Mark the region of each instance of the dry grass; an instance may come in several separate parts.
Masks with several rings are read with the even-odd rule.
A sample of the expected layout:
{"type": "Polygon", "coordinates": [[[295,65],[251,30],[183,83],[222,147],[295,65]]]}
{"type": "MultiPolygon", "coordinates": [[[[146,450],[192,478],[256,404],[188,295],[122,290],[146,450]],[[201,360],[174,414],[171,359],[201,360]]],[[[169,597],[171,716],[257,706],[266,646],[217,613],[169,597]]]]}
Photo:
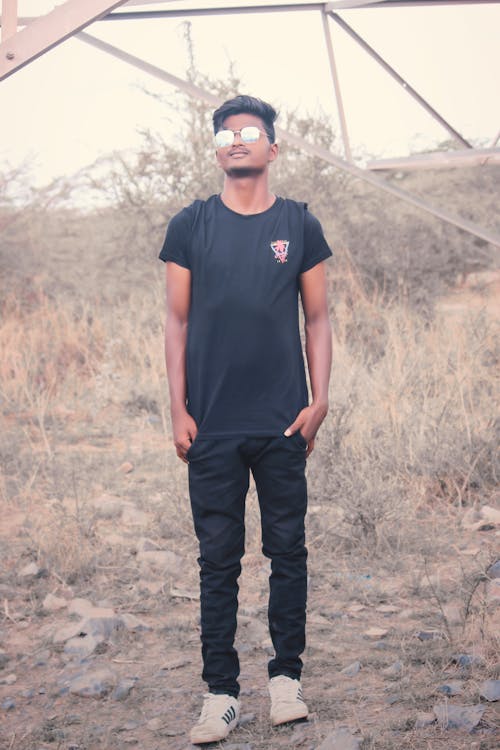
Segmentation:
{"type": "Polygon", "coordinates": [[[330,413],[319,440],[311,486],[318,502],[333,503],[341,510],[343,521],[351,525],[354,535],[373,549],[411,546],[411,527],[417,517],[430,513],[438,502],[442,513],[469,505],[477,500],[487,502],[499,479],[495,447],[498,440],[495,400],[499,394],[497,362],[499,340],[497,323],[481,314],[467,318],[423,318],[402,303],[367,298],[355,276],[341,286],[333,312],[335,334],[330,413]]]}
{"type": "MultiPolygon", "coordinates": [[[[498,330],[494,320],[480,315],[466,319],[421,316],[403,301],[366,294],[348,257],[340,260],[331,295],[335,338],[330,410],[309,465],[310,505],[308,532],[311,566],[310,613],[332,624],[328,627],[311,621],[305,680],[317,711],[317,723],[309,730],[309,742],[319,743],[329,726],[342,721],[362,731],[364,750],[445,747],[450,750],[473,747],[468,736],[414,728],[415,712],[433,709],[436,685],[450,676],[453,652],[466,651],[483,655],[485,669],[469,675],[463,702],[477,702],[478,681],[494,675],[499,645],[495,621],[497,610],[487,602],[485,570],[494,558],[494,539],[464,532],[459,523],[464,511],[475,504],[494,503],[497,484],[495,398],[498,393],[498,330]],[[363,660],[363,681],[353,694],[345,679],[323,696],[331,675],[356,658],[363,660]],[[363,633],[371,624],[389,628],[384,649],[377,650],[363,633]],[[429,645],[415,639],[414,631],[425,628],[442,630],[443,638],[429,645]],[[399,657],[406,664],[402,678],[383,678],[379,672],[399,657]],[[405,616],[380,614],[376,607],[395,603],[405,616]],[[398,698],[385,719],[387,695],[398,698]],[[347,615],[352,604],[365,609],[347,615]]],[[[12,628],[21,620],[35,626],[42,614],[40,602],[49,590],[111,602],[114,607],[158,617],[164,630],[151,636],[149,662],[144,662],[143,689],[128,707],[143,714],[157,699],[175,701],[175,693],[162,692],[151,681],[166,638],[169,649],[198,655],[194,602],[180,604],[175,589],[196,590],[195,547],[186,494],[185,469],[169,446],[168,398],[163,365],[161,280],[156,276],[147,296],[134,294],[111,305],[52,298],[40,290],[26,298],[13,296],[4,301],[0,331],[0,363],[3,416],[0,500],[6,522],[1,557],[5,572],[4,585],[17,592],[20,564],[33,559],[49,573],[35,583],[5,624],[12,628]],[[135,545],[142,535],[179,554],[186,563],[178,579],[142,568],[135,560],[135,545]],[[133,463],[133,472],[119,471],[124,460],[133,463]],[[163,584],[160,595],[147,588],[156,581],[163,584]],[[126,513],[131,509],[145,517],[139,522],[126,513]]],[[[247,562],[242,579],[242,607],[262,615],[267,575],[261,560],[257,505],[252,491],[248,508],[247,562]]],[[[62,716],[55,722],[64,736],[76,732],[85,748],[123,746],[110,708],[103,707],[104,739],[92,738],[92,723],[69,729],[62,716]]],[[[272,750],[289,745],[289,735],[263,729],[264,714],[239,732],[239,742],[250,742],[254,750],[272,750]]],[[[8,735],[13,750],[27,750],[49,741],[38,725],[25,740],[22,733],[8,735]]],[[[182,697],[178,709],[184,726],[195,707],[182,697]]],[[[491,718],[475,747],[491,748],[491,718]]],[[[166,746],[176,750],[186,744],[172,737],[166,746]]],[[[71,709],[83,717],[88,713],[81,701],[71,709]]]]}
{"type": "Polygon", "coordinates": [[[0,369],[1,395],[4,406],[4,412],[29,414],[36,422],[47,453],[52,452],[46,430],[46,418],[55,402],[67,405],[73,400],[79,398],[95,372],[103,351],[103,332],[99,325],[95,325],[90,312],[58,307],[39,288],[23,306],[16,294],[9,295],[2,305],[1,313],[2,325],[0,331],[0,369]]]}
{"type": "MultiPolygon", "coordinates": [[[[325,537],[364,547],[381,554],[422,549],[422,541],[414,532],[416,520],[432,514],[438,504],[443,518],[475,502],[488,502],[499,479],[495,450],[498,440],[495,401],[498,391],[498,325],[481,314],[468,319],[423,317],[403,303],[368,297],[348,261],[333,291],[334,353],[331,393],[331,408],[310,463],[311,504],[323,507],[322,520],[333,532],[325,537]]],[[[163,361],[161,322],[161,283],[148,298],[134,296],[114,308],[98,305],[82,307],[81,302],[59,304],[39,290],[24,305],[13,295],[3,303],[0,337],[1,393],[4,417],[15,441],[24,445],[20,454],[61,451],[60,437],[72,430],[77,433],[111,410],[156,423],[168,438],[168,401],[163,361]]],[[[183,467],[173,466],[177,482],[183,467]]],[[[31,490],[37,480],[26,478],[31,490]]],[[[7,495],[5,476],[2,493],[7,495]]]]}

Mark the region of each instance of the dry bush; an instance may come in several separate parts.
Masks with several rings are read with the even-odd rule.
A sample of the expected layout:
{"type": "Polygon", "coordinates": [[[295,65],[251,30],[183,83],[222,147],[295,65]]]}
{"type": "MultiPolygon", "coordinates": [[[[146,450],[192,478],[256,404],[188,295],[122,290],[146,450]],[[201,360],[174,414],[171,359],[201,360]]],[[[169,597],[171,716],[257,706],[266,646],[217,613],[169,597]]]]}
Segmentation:
{"type": "Polygon", "coordinates": [[[111,309],[104,305],[74,302],[63,299],[58,303],[37,288],[27,302],[12,294],[6,299],[1,309],[0,350],[0,375],[4,412],[29,412],[36,415],[47,413],[56,398],[59,407],[75,408],[86,403],[94,411],[111,402],[120,403],[137,401],[138,407],[165,416],[164,386],[164,367],[162,343],[162,308],[161,289],[159,283],[151,293],[153,299],[135,293],[122,305],[111,309]]]}
{"type": "MultiPolygon", "coordinates": [[[[402,301],[385,300],[381,295],[367,294],[349,257],[340,260],[331,293],[333,301],[334,347],[330,413],[320,432],[316,450],[311,459],[310,482],[311,503],[325,506],[323,537],[329,533],[333,542],[339,538],[380,552],[400,549],[401,545],[423,544],[414,522],[433,513],[472,503],[477,497],[486,502],[498,480],[495,447],[498,439],[494,403],[498,388],[496,365],[498,353],[498,333],[492,321],[481,317],[460,322],[455,319],[422,317],[402,301]]],[[[148,416],[160,421],[164,434],[169,434],[168,399],[164,369],[162,331],[163,288],[158,276],[146,295],[135,293],[113,307],[96,304],[91,312],[77,303],[55,302],[42,293],[23,307],[13,298],[4,303],[0,343],[2,390],[6,411],[23,411],[32,415],[50,454],[50,437],[45,426],[52,409],[78,411],[95,420],[109,404],[120,407],[131,417],[148,416]]]]}
{"type": "Polygon", "coordinates": [[[46,296],[42,290],[35,289],[27,305],[14,294],[9,295],[2,306],[0,336],[0,384],[4,413],[21,412],[27,413],[37,421],[47,452],[51,453],[45,427],[45,419],[51,403],[55,396],[69,404],[81,393],[89,379],[94,373],[102,348],[102,331],[90,314],[83,310],[78,312],[71,308],[58,306],[46,296]]]}
{"type": "Polygon", "coordinates": [[[101,323],[105,331],[105,345],[99,368],[94,381],[93,403],[98,410],[109,403],[122,404],[132,413],[138,414],[142,412],[158,415],[166,431],[168,422],[168,395],[167,391],[163,347],[163,312],[164,306],[162,285],[155,279],[156,283],[147,297],[137,292],[131,294],[125,305],[110,309],[104,306],[101,310],[101,323]]]}
{"type": "Polygon", "coordinates": [[[36,514],[24,530],[31,543],[31,552],[40,566],[49,570],[51,575],[60,582],[69,585],[88,580],[95,572],[97,562],[102,556],[95,530],[96,517],[81,503],[76,498],[72,503],[52,501],[49,507],[36,514]]]}
{"type": "MultiPolygon", "coordinates": [[[[495,462],[498,431],[494,405],[498,392],[498,374],[494,365],[498,351],[498,327],[490,320],[479,317],[465,321],[443,318],[430,321],[402,303],[388,303],[367,295],[355,276],[346,275],[339,283],[333,314],[335,334],[330,413],[320,434],[311,481],[312,499],[341,509],[344,522],[359,541],[375,550],[409,542],[408,530],[412,520],[430,513],[440,504],[458,506],[469,504],[479,497],[486,502],[498,482],[498,467],[495,462]]],[[[336,515],[332,528],[339,528],[336,515]]]]}
{"type": "MultiPolygon", "coordinates": [[[[443,294],[456,284],[458,277],[474,271],[498,267],[499,257],[498,249],[482,240],[365,183],[351,178],[339,182],[330,178],[321,182],[308,194],[311,207],[321,220],[333,247],[342,254],[342,247],[348,247],[366,287],[378,293],[382,290],[394,299],[404,293],[413,308],[431,310],[436,295],[443,294]]],[[[479,166],[466,169],[391,174],[384,178],[403,190],[419,196],[432,205],[493,230],[500,228],[496,200],[500,172],[497,167],[479,166]]],[[[292,184],[292,195],[297,194],[302,177],[300,173],[292,184]]]]}
{"type": "Polygon", "coordinates": [[[102,355],[103,341],[103,331],[89,310],[79,310],[66,306],[59,306],[47,297],[41,289],[35,291],[28,309],[20,303],[16,295],[10,295],[3,304],[1,312],[2,324],[0,335],[0,370],[4,398],[19,409],[30,408],[36,399],[36,394],[60,391],[69,379],[85,383],[95,372],[97,363],[102,355]]]}

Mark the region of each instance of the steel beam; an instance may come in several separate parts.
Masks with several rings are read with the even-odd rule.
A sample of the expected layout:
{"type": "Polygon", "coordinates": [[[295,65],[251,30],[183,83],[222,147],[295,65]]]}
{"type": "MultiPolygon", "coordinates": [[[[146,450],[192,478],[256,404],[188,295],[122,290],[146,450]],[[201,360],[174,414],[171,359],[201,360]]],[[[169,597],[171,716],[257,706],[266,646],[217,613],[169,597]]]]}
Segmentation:
{"type": "MultiPolygon", "coordinates": [[[[98,20],[107,21],[139,20],[167,18],[216,16],[221,15],[252,14],[284,12],[299,12],[325,9],[328,11],[340,9],[343,3],[312,2],[286,3],[243,5],[231,5],[214,7],[194,8],[185,8],[150,10],[125,11],[109,13],[98,20]]],[[[397,1],[382,2],[378,0],[365,0],[365,2],[344,7],[345,9],[352,8],[386,7],[415,5],[464,4],[475,4],[476,0],[442,0],[429,2],[397,1]]],[[[176,0],[154,0],[150,3],[145,0],[125,0],[123,8],[159,3],[176,2],[176,0]]],[[[19,20],[19,25],[26,25],[33,22],[38,16],[22,16],[19,20]]],[[[477,0],[481,3],[498,3],[500,0],[477,0]]]]}
{"type": "Polygon", "coordinates": [[[164,4],[168,2],[173,2],[176,0],[126,0],[125,7],[133,6],[148,5],[163,3],[164,4]]]}
{"type": "Polygon", "coordinates": [[[337,24],[367,52],[387,72],[400,84],[407,93],[411,96],[458,141],[464,146],[472,149],[472,145],[441,116],[411,85],[391,66],[356,32],[336,13],[329,12],[329,14],[337,24]]]}
{"type": "Polygon", "coordinates": [[[471,6],[479,4],[494,4],[499,2],[499,0],[340,0],[327,3],[327,10],[340,10],[364,8],[397,7],[420,6],[432,6],[437,7],[447,5],[467,5],[471,6]]]}
{"type": "Polygon", "coordinates": [[[329,26],[328,16],[323,8],[321,14],[325,39],[331,74],[336,100],[341,130],[342,138],[344,146],[344,153],[348,162],[353,162],[352,154],[350,146],[349,138],[342,97],[335,59],[331,34],[329,26]]]}
{"type": "Polygon", "coordinates": [[[344,10],[349,9],[353,9],[361,7],[368,7],[372,5],[379,5],[386,4],[378,0],[342,0],[337,2],[333,1],[326,4],[326,11],[333,11],[342,9],[344,10]]]}
{"type": "Polygon", "coordinates": [[[202,100],[211,106],[218,106],[223,100],[197,86],[141,59],[117,47],[95,37],[85,32],[80,32],[75,35],[77,39],[82,41],[125,62],[130,65],[143,71],[182,90],[192,96],[202,100]]]}
{"type": "MultiPolygon", "coordinates": [[[[321,159],[357,178],[374,186],[422,210],[491,244],[496,247],[500,248],[500,236],[493,232],[463,218],[449,213],[428,203],[424,200],[403,190],[368,171],[354,165],[324,149],[307,141],[303,138],[276,127],[276,133],[278,137],[301,149],[313,157],[321,159]]],[[[83,31],[75,35],[81,40],[158,78],[171,84],[192,96],[205,102],[214,108],[222,104],[222,99],[194,84],[169,73],[93,36],[83,31]]]]}
{"type": "MultiPolygon", "coordinates": [[[[333,7],[326,9],[338,9],[344,7],[344,9],[360,7],[368,7],[372,5],[390,7],[397,6],[420,5],[432,5],[437,6],[441,5],[460,4],[472,5],[481,4],[491,4],[500,1],[500,0],[340,0],[338,3],[334,1],[326,4],[333,7]]],[[[126,0],[125,7],[157,4],[176,1],[174,0],[126,0]]]]}
{"type": "Polygon", "coordinates": [[[500,138],[500,130],[493,140],[491,146],[491,148],[495,147],[498,142],[499,142],[500,138]]]}
{"type": "Polygon", "coordinates": [[[488,164],[500,164],[500,148],[484,148],[482,149],[471,149],[448,151],[440,151],[413,155],[406,157],[379,159],[368,161],[365,168],[372,170],[392,170],[399,169],[404,170],[467,167],[488,164]]]}
{"type": "Polygon", "coordinates": [[[117,7],[124,4],[125,0],[84,0],[68,0],[44,16],[38,18],[23,29],[7,39],[0,44],[0,80],[5,78],[46,52],[77,32],[117,7]]]}
{"type": "Polygon", "coordinates": [[[154,19],[170,17],[174,18],[179,17],[198,17],[224,15],[253,14],[284,12],[302,12],[306,11],[319,10],[323,8],[324,3],[314,2],[310,3],[282,4],[240,5],[200,8],[182,8],[171,10],[167,9],[117,12],[111,13],[101,20],[112,21],[116,20],[145,19],[154,19]]]}
{"type": "Polygon", "coordinates": [[[1,17],[1,40],[2,42],[16,34],[17,30],[17,19],[18,15],[17,8],[17,0],[0,0],[2,8],[1,17]]]}

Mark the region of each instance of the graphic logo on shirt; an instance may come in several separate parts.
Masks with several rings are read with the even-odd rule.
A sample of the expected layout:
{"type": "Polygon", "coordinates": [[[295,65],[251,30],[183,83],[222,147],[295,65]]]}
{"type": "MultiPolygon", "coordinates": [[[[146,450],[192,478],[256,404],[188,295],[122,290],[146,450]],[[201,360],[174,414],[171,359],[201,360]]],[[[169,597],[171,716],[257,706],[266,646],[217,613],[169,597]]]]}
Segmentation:
{"type": "Polygon", "coordinates": [[[288,254],[289,241],[283,240],[276,240],[278,241],[271,242],[270,245],[273,251],[276,262],[281,263],[286,263],[288,254]]]}

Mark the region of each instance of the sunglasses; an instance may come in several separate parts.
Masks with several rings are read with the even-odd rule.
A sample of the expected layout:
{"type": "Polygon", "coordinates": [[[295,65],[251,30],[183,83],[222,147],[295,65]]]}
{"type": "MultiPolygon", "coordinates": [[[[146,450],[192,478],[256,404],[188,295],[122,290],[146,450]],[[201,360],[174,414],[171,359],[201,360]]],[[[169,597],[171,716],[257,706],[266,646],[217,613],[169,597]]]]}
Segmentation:
{"type": "Polygon", "coordinates": [[[228,147],[233,145],[236,135],[239,134],[241,141],[246,144],[255,143],[259,140],[261,134],[268,135],[265,131],[261,130],[256,126],[246,126],[239,130],[234,131],[232,130],[226,129],[218,131],[215,137],[215,142],[218,148],[228,147]]]}

